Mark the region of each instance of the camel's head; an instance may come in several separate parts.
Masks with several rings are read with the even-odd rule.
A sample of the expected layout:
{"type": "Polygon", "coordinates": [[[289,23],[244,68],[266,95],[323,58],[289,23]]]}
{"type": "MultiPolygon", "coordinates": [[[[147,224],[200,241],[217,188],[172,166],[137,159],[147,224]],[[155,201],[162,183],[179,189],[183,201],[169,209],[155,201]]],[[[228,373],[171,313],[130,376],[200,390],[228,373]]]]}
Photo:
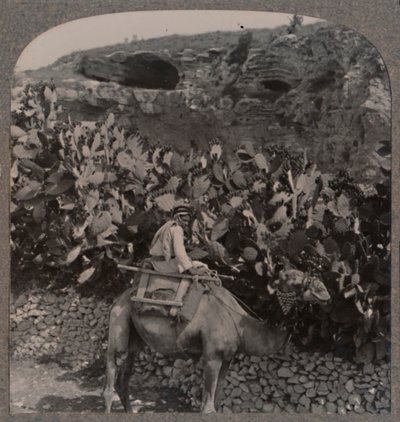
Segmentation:
{"type": "Polygon", "coordinates": [[[315,277],[310,276],[303,272],[295,269],[289,269],[280,271],[276,287],[276,292],[278,300],[284,313],[287,314],[297,300],[324,305],[328,303],[331,298],[329,293],[324,284],[320,280],[315,277]]]}

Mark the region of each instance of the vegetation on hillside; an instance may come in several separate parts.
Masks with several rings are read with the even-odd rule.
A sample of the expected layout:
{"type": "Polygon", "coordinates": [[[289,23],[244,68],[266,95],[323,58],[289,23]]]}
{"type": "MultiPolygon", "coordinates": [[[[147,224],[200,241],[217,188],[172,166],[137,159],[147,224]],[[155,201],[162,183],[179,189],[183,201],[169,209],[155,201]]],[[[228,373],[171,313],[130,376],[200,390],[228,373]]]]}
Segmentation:
{"type": "MultiPolygon", "coordinates": [[[[267,45],[272,38],[285,34],[290,26],[282,26],[282,27],[271,29],[257,29],[245,28],[241,31],[218,31],[201,34],[187,35],[179,35],[175,34],[158,38],[153,38],[140,40],[136,38],[134,32],[132,41],[81,51],[76,51],[61,57],[52,64],[37,70],[27,71],[28,75],[33,78],[38,79],[47,77],[54,67],[58,68],[60,65],[73,63],[77,57],[84,54],[90,57],[96,57],[111,54],[117,51],[121,51],[129,53],[140,51],[157,51],[159,52],[168,51],[172,57],[178,57],[185,48],[189,45],[192,50],[196,53],[203,53],[211,48],[222,46],[228,50],[234,48],[238,43],[241,36],[250,30],[252,35],[252,47],[257,48],[267,45]]],[[[311,25],[295,25],[297,36],[302,36],[314,32],[317,28],[329,26],[325,21],[311,25]]]]}

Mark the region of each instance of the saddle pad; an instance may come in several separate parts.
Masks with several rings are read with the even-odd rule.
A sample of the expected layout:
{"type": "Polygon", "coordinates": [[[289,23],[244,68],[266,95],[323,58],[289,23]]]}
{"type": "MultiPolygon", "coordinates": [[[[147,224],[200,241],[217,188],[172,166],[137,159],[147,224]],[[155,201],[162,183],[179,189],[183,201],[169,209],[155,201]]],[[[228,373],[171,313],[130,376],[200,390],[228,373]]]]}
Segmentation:
{"type": "MultiPolygon", "coordinates": [[[[145,303],[136,302],[134,304],[136,311],[140,314],[149,314],[167,317],[169,317],[169,313],[170,307],[168,306],[163,306],[145,303]]],[[[151,298],[154,299],[169,300],[173,300],[175,296],[174,292],[170,290],[157,290],[152,293],[151,298]]]]}
{"type": "Polygon", "coordinates": [[[147,294],[151,296],[154,291],[158,290],[171,290],[176,292],[179,286],[180,280],[179,278],[173,278],[166,275],[151,275],[149,279],[148,285],[146,291],[147,294]]]}
{"type": "MultiPolygon", "coordinates": [[[[196,313],[201,299],[205,292],[209,291],[209,289],[198,282],[193,282],[190,287],[183,300],[183,306],[178,311],[177,318],[183,322],[190,322],[196,313]]],[[[136,311],[140,314],[149,314],[169,317],[174,320],[176,317],[170,317],[169,313],[171,307],[167,306],[150,304],[138,302],[134,304],[136,311]]],[[[168,289],[162,289],[158,288],[157,290],[153,290],[150,297],[154,299],[171,300],[175,299],[175,291],[168,289]]]]}

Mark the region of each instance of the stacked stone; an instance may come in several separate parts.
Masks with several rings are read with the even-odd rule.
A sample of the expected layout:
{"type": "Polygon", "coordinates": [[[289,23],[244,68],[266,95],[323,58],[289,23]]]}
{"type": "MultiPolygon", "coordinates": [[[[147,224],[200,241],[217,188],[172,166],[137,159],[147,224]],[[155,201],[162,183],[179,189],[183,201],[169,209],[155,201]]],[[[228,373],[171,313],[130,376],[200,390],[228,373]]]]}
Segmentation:
{"type": "Polygon", "coordinates": [[[36,295],[21,295],[11,307],[11,316],[12,344],[15,357],[19,358],[30,357],[38,357],[38,350],[41,355],[56,353],[58,347],[58,339],[61,330],[62,320],[60,307],[64,304],[65,298],[56,296],[51,294],[47,294],[42,297],[36,295]]]}
{"type": "Polygon", "coordinates": [[[145,388],[153,388],[162,387],[180,389],[187,397],[186,402],[191,404],[196,408],[200,407],[203,379],[203,365],[201,360],[196,360],[190,359],[186,360],[182,359],[174,359],[164,356],[159,353],[153,353],[147,347],[134,358],[132,377],[135,383],[138,383],[145,388]]]}
{"type": "MultiPolygon", "coordinates": [[[[390,369],[388,363],[358,365],[329,354],[288,352],[285,354],[275,355],[268,358],[243,355],[238,355],[231,364],[223,390],[221,406],[224,413],[237,412],[335,413],[344,414],[348,412],[382,414],[388,413],[390,408],[390,369]]],[[[80,296],[71,290],[60,296],[42,291],[20,296],[11,307],[12,350],[14,359],[49,357],[59,363],[78,369],[93,362],[104,355],[110,307],[108,302],[80,296]]],[[[164,387],[180,389],[187,397],[187,402],[198,408],[200,404],[202,390],[203,364],[194,360],[170,359],[146,348],[135,356],[133,364],[133,377],[144,386],[155,388],[164,387]]]]}
{"type": "Polygon", "coordinates": [[[376,366],[369,364],[362,366],[347,362],[330,354],[325,355],[302,353],[294,353],[289,356],[276,356],[269,359],[252,356],[241,355],[231,364],[230,371],[227,376],[222,403],[222,411],[227,412],[276,412],[299,413],[309,412],[316,413],[334,413],[345,414],[349,412],[364,413],[388,413],[390,406],[390,393],[389,366],[386,362],[376,366]]]}
{"type": "MultiPolygon", "coordinates": [[[[223,390],[221,406],[223,413],[257,412],[274,413],[332,413],[345,414],[354,412],[358,414],[368,413],[379,414],[388,413],[390,408],[390,386],[389,365],[386,363],[359,365],[343,360],[330,354],[325,355],[304,353],[293,353],[287,356],[276,355],[269,358],[243,355],[239,355],[231,364],[223,390]]],[[[192,404],[195,409],[200,407],[203,380],[202,362],[178,359],[174,361],[146,349],[135,358],[133,377],[144,386],[153,388],[159,386],[180,389],[187,397],[187,402],[192,404]]]]}
{"type": "Polygon", "coordinates": [[[62,364],[77,368],[87,365],[103,354],[105,338],[109,315],[109,304],[102,301],[97,301],[93,298],[80,297],[75,291],[71,290],[59,296],[43,291],[20,295],[11,308],[11,322],[13,357],[18,360],[29,357],[36,358],[49,358],[62,364]]]}

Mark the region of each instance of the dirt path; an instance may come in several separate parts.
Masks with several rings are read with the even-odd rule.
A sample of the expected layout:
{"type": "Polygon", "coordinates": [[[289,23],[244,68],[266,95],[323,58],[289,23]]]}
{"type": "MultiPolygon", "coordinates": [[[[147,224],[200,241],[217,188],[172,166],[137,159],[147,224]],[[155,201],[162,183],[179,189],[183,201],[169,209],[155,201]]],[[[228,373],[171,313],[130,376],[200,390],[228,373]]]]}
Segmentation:
{"type": "MultiPolygon", "coordinates": [[[[22,362],[12,362],[10,370],[10,391],[11,413],[54,412],[105,412],[102,396],[103,374],[99,375],[99,371],[75,372],[63,369],[53,363],[39,364],[32,361],[24,361],[22,362]]],[[[185,403],[185,397],[177,390],[144,387],[133,383],[130,388],[131,400],[134,412],[192,412],[190,404],[185,403]]],[[[113,411],[122,413],[123,409],[117,397],[113,405],[113,411]]]]}

